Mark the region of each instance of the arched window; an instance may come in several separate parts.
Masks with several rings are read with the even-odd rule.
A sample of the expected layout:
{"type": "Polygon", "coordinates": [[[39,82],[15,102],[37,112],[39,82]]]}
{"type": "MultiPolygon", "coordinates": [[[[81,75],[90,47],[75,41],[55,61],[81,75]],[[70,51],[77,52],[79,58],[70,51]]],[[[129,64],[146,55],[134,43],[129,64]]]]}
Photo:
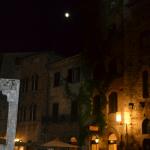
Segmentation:
{"type": "Polygon", "coordinates": [[[93,115],[99,114],[100,110],[100,106],[101,102],[100,95],[96,95],[95,97],[94,95],[93,102],[93,115]]]}
{"type": "Polygon", "coordinates": [[[150,134],[150,120],[149,119],[145,119],[142,124],[142,133],[145,134],[150,134]]]}
{"type": "Polygon", "coordinates": [[[112,92],[109,96],[109,113],[116,113],[118,108],[118,97],[116,92],[112,92]]]}
{"type": "Polygon", "coordinates": [[[142,75],[143,81],[143,98],[148,98],[149,96],[148,82],[148,71],[144,71],[142,75]]]}

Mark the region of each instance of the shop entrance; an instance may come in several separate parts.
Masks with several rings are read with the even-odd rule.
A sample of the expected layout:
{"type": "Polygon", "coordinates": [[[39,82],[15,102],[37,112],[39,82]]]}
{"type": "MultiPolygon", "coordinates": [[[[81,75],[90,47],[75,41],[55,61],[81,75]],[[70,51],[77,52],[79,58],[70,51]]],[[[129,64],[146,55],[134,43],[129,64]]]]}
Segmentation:
{"type": "Polygon", "coordinates": [[[99,138],[98,137],[94,135],[93,137],[92,135],[91,144],[91,150],[99,150],[99,138]]]}
{"type": "Polygon", "coordinates": [[[117,150],[117,138],[115,134],[111,134],[109,137],[108,142],[108,149],[111,150],[117,150]]]}

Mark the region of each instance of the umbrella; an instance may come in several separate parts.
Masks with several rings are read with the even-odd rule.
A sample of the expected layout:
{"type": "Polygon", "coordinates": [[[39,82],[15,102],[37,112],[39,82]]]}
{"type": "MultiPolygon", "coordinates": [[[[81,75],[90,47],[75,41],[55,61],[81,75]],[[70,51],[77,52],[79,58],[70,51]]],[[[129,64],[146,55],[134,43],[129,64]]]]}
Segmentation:
{"type": "Polygon", "coordinates": [[[69,148],[78,148],[78,146],[70,144],[64,142],[59,140],[60,139],[55,139],[53,140],[48,142],[42,145],[42,146],[47,147],[56,147],[69,148]]]}

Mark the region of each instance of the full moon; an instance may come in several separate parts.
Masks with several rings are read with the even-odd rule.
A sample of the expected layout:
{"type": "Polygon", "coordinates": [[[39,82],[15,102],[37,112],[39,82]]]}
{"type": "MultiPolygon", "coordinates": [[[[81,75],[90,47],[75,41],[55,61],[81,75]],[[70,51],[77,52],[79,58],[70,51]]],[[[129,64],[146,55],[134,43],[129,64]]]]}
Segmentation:
{"type": "Polygon", "coordinates": [[[70,16],[71,15],[67,12],[64,13],[66,14],[64,14],[66,18],[69,18],[70,16]]]}

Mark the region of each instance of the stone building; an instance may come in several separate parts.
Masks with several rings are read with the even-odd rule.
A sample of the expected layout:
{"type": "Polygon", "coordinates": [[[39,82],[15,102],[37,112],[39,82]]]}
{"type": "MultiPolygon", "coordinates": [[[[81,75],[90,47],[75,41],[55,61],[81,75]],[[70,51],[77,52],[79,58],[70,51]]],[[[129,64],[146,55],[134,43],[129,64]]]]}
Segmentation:
{"type": "MultiPolygon", "coordinates": [[[[18,61],[20,58],[31,54],[32,53],[21,53],[17,52],[19,53],[1,53],[0,56],[0,78],[17,79],[21,78],[20,77],[20,70],[18,61]]],[[[2,95],[2,91],[0,91],[0,137],[2,138],[6,136],[7,123],[8,113],[8,104],[7,99],[5,95],[2,95]]]]}
{"type": "MultiPolygon", "coordinates": [[[[121,1],[113,1],[110,3],[111,11],[110,10],[112,20],[108,19],[107,25],[110,27],[108,32],[106,32],[107,45],[104,47],[107,51],[104,61],[106,73],[115,77],[110,83],[106,92],[106,101],[105,114],[106,124],[105,133],[102,137],[99,132],[95,135],[99,137],[99,143],[95,145],[89,145],[89,149],[95,150],[100,149],[106,150],[129,149],[131,148],[137,150],[141,149],[146,150],[150,150],[150,97],[150,89],[149,87],[150,83],[149,79],[150,69],[150,18],[149,8],[150,4],[149,0],[135,1],[137,0],[129,0],[122,3],[117,3],[121,1]]],[[[81,59],[79,55],[76,55],[71,57],[59,59],[46,53],[28,56],[21,61],[20,74],[22,84],[20,96],[20,102],[18,114],[18,125],[16,138],[19,139],[21,144],[27,146],[37,146],[36,143],[40,144],[52,139],[58,137],[67,142],[73,137],[78,140],[79,131],[77,102],[75,96],[78,92],[82,78],[80,70],[80,63],[81,59]],[[71,91],[72,95],[68,94],[68,86],[71,91]]],[[[91,144],[91,140],[87,142],[91,144]]],[[[101,71],[102,68],[97,68],[101,71]]]]}
{"type": "MultiPolygon", "coordinates": [[[[142,149],[146,150],[150,149],[150,102],[149,95],[150,91],[149,86],[150,84],[149,79],[150,67],[149,69],[150,61],[150,43],[150,22],[148,18],[150,17],[149,9],[150,7],[150,2],[146,0],[141,1],[125,1],[123,8],[123,36],[120,40],[113,38],[113,43],[111,49],[112,55],[107,60],[114,58],[117,63],[114,68],[114,73],[119,73],[121,68],[122,72],[121,76],[117,77],[111,83],[106,94],[107,99],[106,114],[107,125],[106,128],[106,134],[102,139],[101,137],[99,145],[101,150],[102,148],[107,149],[113,150],[120,149],[136,149],[134,150],[142,149]],[[120,66],[119,60],[121,57],[123,64],[120,66]],[[120,51],[120,54],[114,51],[120,51]],[[119,54],[118,57],[114,55],[119,54]]],[[[112,63],[115,64],[115,62],[112,63]]]]}
{"type": "Polygon", "coordinates": [[[67,58],[63,58],[59,56],[52,53],[37,53],[23,58],[20,63],[20,74],[21,84],[19,105],[18,112],[18,120],[16,138],[17,142],[16,149],[21,149],[23,145],[24,149],[28,148],[32,149],[46,142],[55,138],[59,138],[69,143],[71,138],[77,139],[78,134],[78,128],[77,119],[78,115],[77,104],[75,100],[68,97],[65,89],[66,85],[67,78],[69,72],[69,77],[70,81],[69,85],[74,92],[78,92],[78,88],[80,80],[79,56],[78,55],[71,57],[67,58]]]}
{"type": "Polygon", "coordinates": [[[50,119],[48,125],[48,133],[49,139],[55,138],[58,137],[68,142],[70,142],[71,138],[73,137],[77,139],[79,133],[78,118],[78,105],[76,97],[72,95],[77,95],[80,87],[81,76],[80,63],[80,55],[73,55],[75,56],[68,57],[53,63],[49,63],[48,67],[49,69],[50,84],[49,97],[49,113],[50,119]],[[68,92],[68,90],[71,90],[72,96],[68,92]]]}

